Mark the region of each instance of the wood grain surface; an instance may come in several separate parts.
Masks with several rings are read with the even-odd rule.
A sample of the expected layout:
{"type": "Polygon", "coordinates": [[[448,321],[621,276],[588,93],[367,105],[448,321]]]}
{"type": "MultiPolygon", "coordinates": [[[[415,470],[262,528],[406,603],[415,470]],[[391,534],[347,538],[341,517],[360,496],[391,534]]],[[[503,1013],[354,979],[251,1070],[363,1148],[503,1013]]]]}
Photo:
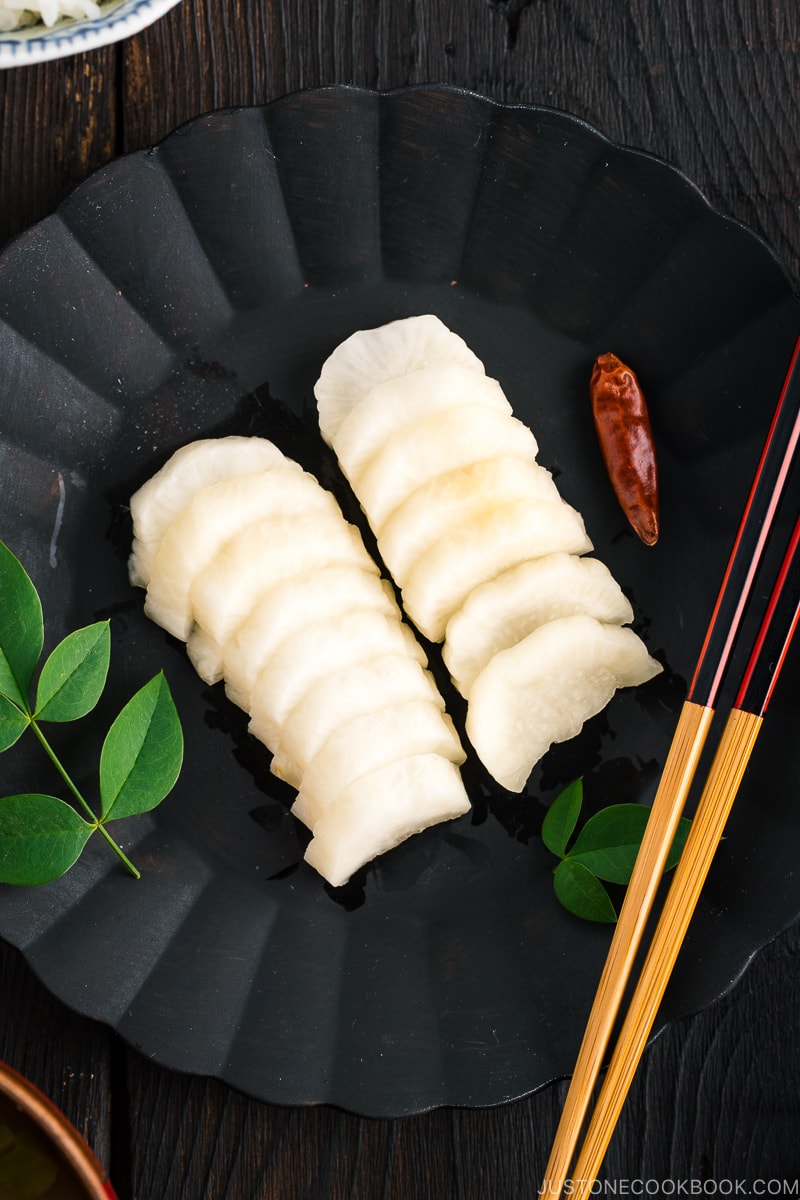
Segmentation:
{"type": "MultiPolygon", "coordinates": [[[[182,0],[163,20],[126,43],[54,63],[0,72],[0,244],[50,211],[86,176],[116,155],[153,144],[183,122],[212,108],[263,103],[293,90],[337,83],[385,89],[421,82],[448,82],[503,101],[543,103],[568,110],[620,141],[667,158],[686,172],[718,209],[749,224],[778,254],[796,285],[800,278],[800,7],[775,0],[303,0],[182,0]]],[[[177,1075],[148,1062],[100,1025],[72,1014],[47,994],[16,951],[0,946],[0,1056],[30,1077],[63,1108],[110,1169],[121,1200],[452,1200],[527,1200],[536,1194],[565,1089],[561,1083],[501,1109],[440,1111],[400,1121],[365,1120],[330,1108],[284,1109],[256,1103],[215,1081],[177,1075]]],[[[759,1193],[797,1195],[800,1149],[800,926],[765,947],[725,997],[705,1012],[672,1025],[649,1049],[611,1147],[603,1175],[624,1194],[759,1194],[757,1181],[789,1181],[787,1189],[759,1193]]]]}

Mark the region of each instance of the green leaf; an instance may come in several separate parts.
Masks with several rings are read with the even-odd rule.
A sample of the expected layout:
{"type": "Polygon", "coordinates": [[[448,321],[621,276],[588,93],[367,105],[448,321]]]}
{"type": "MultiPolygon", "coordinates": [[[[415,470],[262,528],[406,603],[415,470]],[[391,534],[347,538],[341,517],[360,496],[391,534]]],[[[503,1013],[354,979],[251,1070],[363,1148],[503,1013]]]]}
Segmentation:
{"type": "Polygon", "coordinates": [[[159,803],[173,787],[179,775],[183,754],[183,738],[179,719],[164,675],[161,671],[131,699],[114,722],[103,744],[100,765],[100,789],[103,820],[115,819],[149,811],[159,803]]]}
{"type": "Polygon", "coordinates": [[[28,717],[7,697],[0,693],[0,752],[10,748],[18,739],[28,726],[29,722],[28,717]]]}
{"type": "Polygon", "coordinates": [[[60,877],[74,864],[94,830],[72,807],[55,797],[41,794],[11,796],[0,800],[0,882],[14,884],[43,884],[60,877]]]}
{"type": "Polygon", "coordinates": [[[108,621],[102,621],[71,633],[54,649],[44,664],[37,687],[35,713],[37,720],[67,722],[84,716],[96,706],[105,685],[110,657],[110,629],[108,621]]]}
{"type": "Polygon", "coordinates": [[[583,778],[578,778],[562,791],[547,811],[543,822],[541,834],[544,845],[554,854],[560,858],[564,857],[567,844],[576,826],[583,800],[583,778]]]}
{"type": "MultiPolygon", "coordinates": [[[[583,865],[600,878],[609,882],[623,884],[628,883],[650,813],[650,807],[628,803],[609,806],[596,814],[584,826],[569,853],[570,860],[583,865]]],[[[684,818],[681,822],[666,865],[667,870],[674,866],[687,835],[690,822],[684,818]]]]}
{"type": "Polygon", "coordinates": [[[560,862],[554,874],[554,886],[557,897],[562,905],[569,911],[579,917],[597,922],[612,923],[617,920],[617,914],[606,889],[596,876],[582,864],[568,857],[560,862]]]}
{"type": "Polygon", "coordinates": [[[42,609],[38,594],[31,580],[19,561],[4,543],[0,542],[0,691],[18,704],[24,711],[28,713],[28,698],[33,674],[41,653],[44,639],[42,609]]]}

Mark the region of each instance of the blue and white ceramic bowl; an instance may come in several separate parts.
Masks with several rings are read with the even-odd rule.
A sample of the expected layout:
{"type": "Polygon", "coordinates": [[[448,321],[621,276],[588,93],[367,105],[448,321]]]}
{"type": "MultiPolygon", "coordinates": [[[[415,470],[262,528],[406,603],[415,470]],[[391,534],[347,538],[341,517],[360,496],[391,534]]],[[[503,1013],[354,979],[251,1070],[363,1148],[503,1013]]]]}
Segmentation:
{"type": "Polygon", "coordinates": [[[47,61],[100,48],[133,35],[155,22],[177,4],[180,0],[106,0],[101,6],[101,16],[90,19],[64,19],[48,29],[43,23],[0,34],[0,68],[18,67],[47,61]]]}

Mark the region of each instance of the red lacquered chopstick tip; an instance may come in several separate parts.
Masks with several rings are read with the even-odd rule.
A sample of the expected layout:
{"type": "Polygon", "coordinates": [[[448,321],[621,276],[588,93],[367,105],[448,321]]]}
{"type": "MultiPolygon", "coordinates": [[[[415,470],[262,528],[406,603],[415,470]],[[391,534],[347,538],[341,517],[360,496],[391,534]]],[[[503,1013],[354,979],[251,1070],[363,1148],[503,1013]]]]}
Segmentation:
{"type": "Polygon", "coordinates": [[[764,716],[800,617],[800,517],[798,517],[780,568],[764,616],[743,674],[733,707],[740,710],[764,716]]]}
{"type": "Polygon", "coordinates": [[[723,578],[688,693],[688,700],[714,708],[752,589],[756,574],[766,548],[800,438],[800,336],[796,342],[723,578]]]}

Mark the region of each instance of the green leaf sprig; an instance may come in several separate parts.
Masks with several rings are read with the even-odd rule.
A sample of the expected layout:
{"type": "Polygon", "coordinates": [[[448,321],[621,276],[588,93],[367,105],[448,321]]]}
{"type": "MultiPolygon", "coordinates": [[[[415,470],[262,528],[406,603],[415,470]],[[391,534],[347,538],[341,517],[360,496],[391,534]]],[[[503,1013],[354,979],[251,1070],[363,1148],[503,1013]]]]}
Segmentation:
{"type": "MultiPolygon", "coordinates": [[[[632,803],[619,803],[601,809],[587,821],[570,845],[583,806],[583,779],[578,779],[564,789],[549,808],[542,825],[542,838],[546,847],[560,860],[554,872],[554,889],[559,902],[574,915],[597,922],[616,922],[618,914],[604,882],[627,886],[650,813],[649,807],[632,803]]],[[[678,862],[691,822],[682,817],[664,870],[670,870],[678,862]]]]}
{"type": "Polygon", "coordinates": [[[98,773],[99,816],[82,795],[54,751],[42,728],[42,724],[73,722],[93,711],[104,689],[110,661],[110,622],[98,622],[69,634],[54,649],[43,664],[34,691],[33,682],[44,648],[44,624],[40,597],[21,563],[5,544],[0,541],[0,752],[11,748],[27,729],[35,735],[65,786],[72,802],[39,792],[0,798],[0,882],[15,884],[42,884],[62,876],[77,860],[93,833],[101,834],[136,879],[141,875],[105,827],[110,821],[150,811],[162,801],[176,783],[183,760],[183,737],[179,718],[163,671],[157,674],[131,698],[113,722],[103,742],[98,773]]]}

